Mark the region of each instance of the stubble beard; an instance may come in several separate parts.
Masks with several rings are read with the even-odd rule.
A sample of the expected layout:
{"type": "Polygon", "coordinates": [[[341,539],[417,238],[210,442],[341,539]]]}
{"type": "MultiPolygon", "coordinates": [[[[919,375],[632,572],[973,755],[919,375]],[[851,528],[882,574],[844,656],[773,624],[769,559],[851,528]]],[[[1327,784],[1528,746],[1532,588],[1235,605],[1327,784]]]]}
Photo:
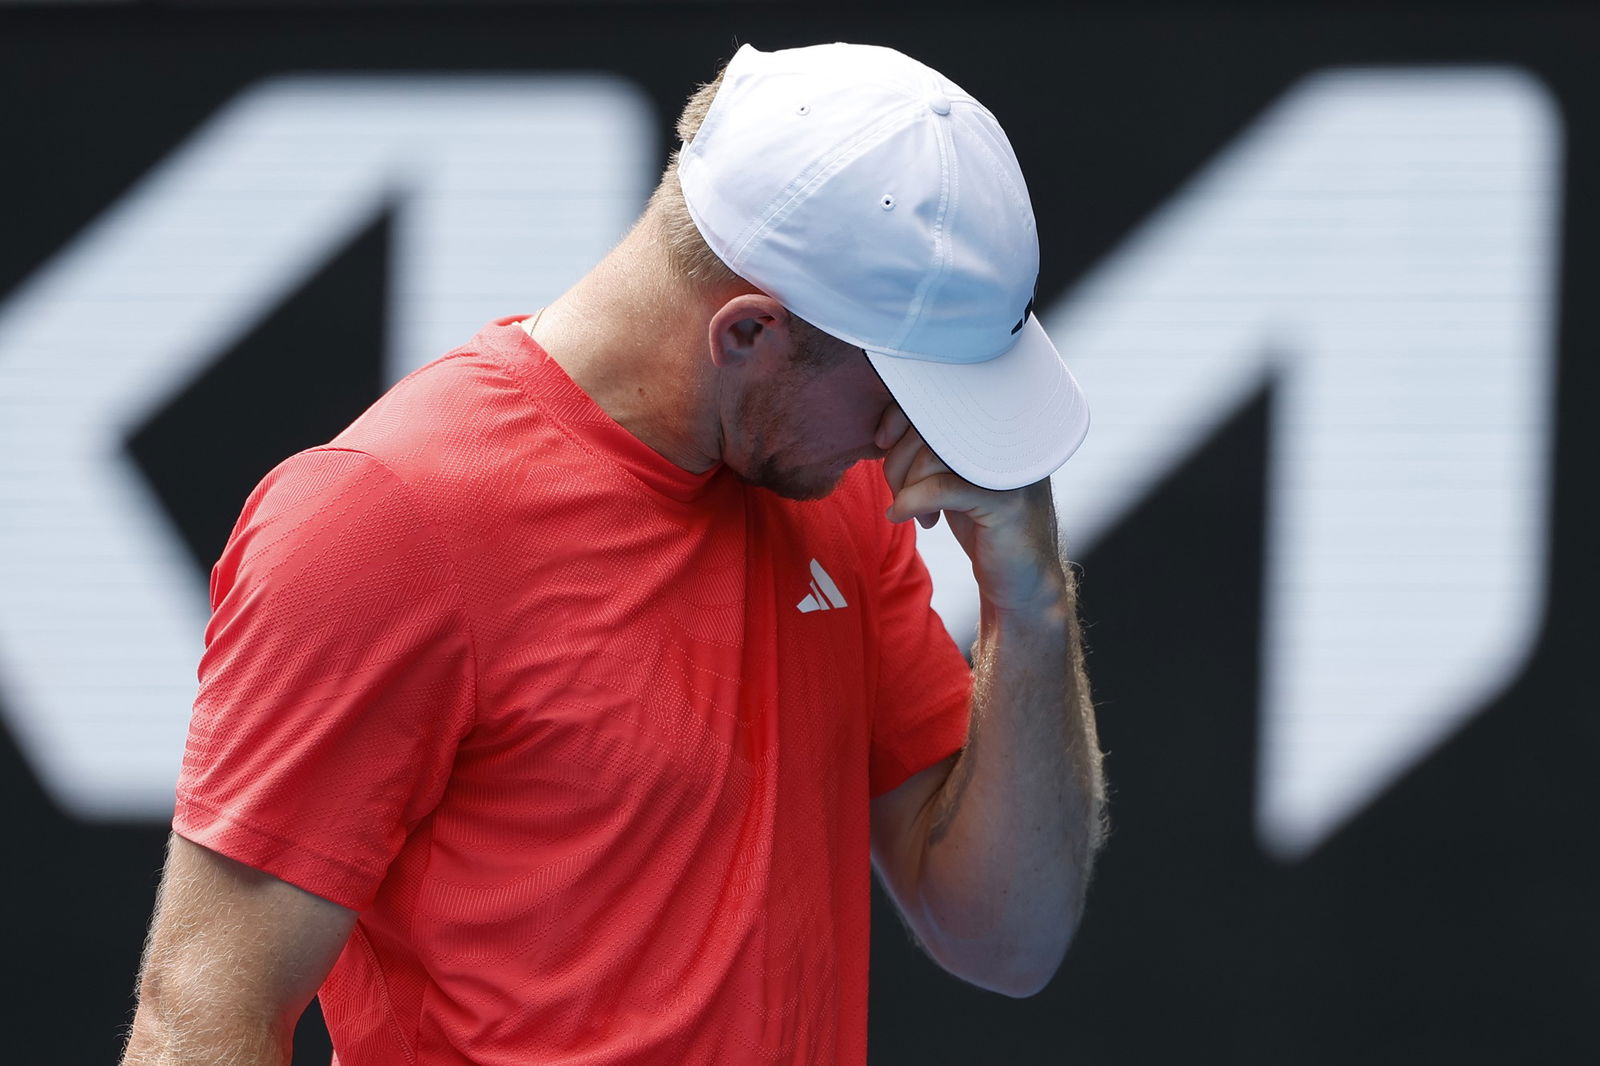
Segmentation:
{"type": "Polygon", "coordinates": [[[816,337],[806,330],[799,336],[793,362],[794,378],[784,381],[768,381],[763,387],[742,397],[738,412],[738,424],[751,443],[749,470],[739,475],[745,482],[767,489],[784,498],[797,501],[819,500],[831,494],[843,479],[845,472],[866,454],[842,464],[798,466],[781,464],[778,453],[801,442],[782,440],[776,449],[769,444],[768,431],[776,427],[793,428],[793,423],[782,418],[784,400],[789,391],[813,376],[833,369],[839,364],[821,346],[816,337]]]}
{"type": "Polygon", "coordinates": [[[843,478],[843,473],[819,472],[813,470],[781,467],[772,456],[768,456],[744,480],[792,501],[813,501],[822,499],[831,494],[843,478]]]}
{"type": "Polygon", "coordinates": [[[784,424],[778,420],[783,387],[774,384],[753,395],[748,394],[742,399],[738,413],[738,423],[750,442],[751,461],[747,470],[739,473],[741,480],[791,500],[810,501],[823,499],[836,488],[848,467],[837,469],[830,466],[799,466],[786,464],[779,459],[787,440],[774,447],[769,440],[769,431],[784,424]]]}

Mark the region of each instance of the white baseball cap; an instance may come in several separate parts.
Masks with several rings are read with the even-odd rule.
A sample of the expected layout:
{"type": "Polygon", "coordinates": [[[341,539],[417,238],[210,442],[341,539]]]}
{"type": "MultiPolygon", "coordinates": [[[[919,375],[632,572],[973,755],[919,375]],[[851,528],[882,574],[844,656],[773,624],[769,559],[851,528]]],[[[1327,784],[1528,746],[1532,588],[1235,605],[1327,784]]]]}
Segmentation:
{"type": "Polygon", "coordinates": [[[1090,425],[1086,399],[1032,311],[1040,255],[1033,213],[1018,161],[991,112],[938,72],[890,48],[837,43],[769,52],[743,45],[729,63],[702,127],[680,154],[679,175],[689,212],[709,247],[730,269],[821,330],[863,349],[896,401],[933,451],[957,474],[982,487],[1007,490],[1036,482],[1059,468],[1081,444],[1090,425]]]}

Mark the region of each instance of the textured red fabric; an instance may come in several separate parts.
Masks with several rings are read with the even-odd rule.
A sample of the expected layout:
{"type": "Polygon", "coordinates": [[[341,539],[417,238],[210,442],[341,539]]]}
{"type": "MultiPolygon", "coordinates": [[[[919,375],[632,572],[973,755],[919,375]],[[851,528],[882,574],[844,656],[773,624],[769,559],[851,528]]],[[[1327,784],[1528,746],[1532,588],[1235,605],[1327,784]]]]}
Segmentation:
{"type": "Polygon", "coordinates": [[[355,910],[361,919],[320,995],[341,1066],[421,1064],[865,1063],[870,894],[869,799],[960,748],[966,732],[969,672],[928,604],[930,589],[910,528],[883,520],[889,497],[876,464],[858,464],[829,500],[797,504],[745,485],[723,468],[695,476],[675,467],[610,420],[510,318],[486,326],[473,341],[406,378],[329,445],[287,459],[251,495],[212,578],[213,608],[173,825],[181,835],[355,910]]]}

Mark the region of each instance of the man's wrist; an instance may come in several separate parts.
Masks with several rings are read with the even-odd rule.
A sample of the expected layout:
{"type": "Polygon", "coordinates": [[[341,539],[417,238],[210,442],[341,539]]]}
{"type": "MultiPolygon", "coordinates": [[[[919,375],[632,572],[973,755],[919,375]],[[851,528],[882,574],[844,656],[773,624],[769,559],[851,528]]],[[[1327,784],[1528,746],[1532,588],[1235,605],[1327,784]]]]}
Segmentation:
{"type": "Polygon", "coordinates": [[[1036,594],[1024,601],[1002,604],[991,601],[980,588],[980,623],[985,626],[997,625],[1004,629],[1022,627],[1032,630],[1068,630],[1076,613],[1076,588],[1067,575],[1059,573],[1042,577],[1036,594]]]}

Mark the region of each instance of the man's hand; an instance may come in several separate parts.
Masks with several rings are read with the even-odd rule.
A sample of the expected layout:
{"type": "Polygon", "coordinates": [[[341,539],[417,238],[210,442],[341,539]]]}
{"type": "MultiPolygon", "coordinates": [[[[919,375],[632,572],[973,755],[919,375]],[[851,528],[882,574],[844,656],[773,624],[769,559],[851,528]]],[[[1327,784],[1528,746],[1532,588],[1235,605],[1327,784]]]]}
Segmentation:
{"type": "Polygon", "coordinates": [[[1045,610],[1058,603],[1066,586],[1058,553],[1056,521],[1048,478],[1020,489],[999,491],[980,488],[957,475],[927,446],[898,406],[891,404],[881,420],[874,439],[877,446],[887,451],[882,470],[895,499],[886,516],[896,523],[915,517],[926,529],[936,525],[940,511],[971,561],[985,606],[1003,611],[1045,610]]]}

